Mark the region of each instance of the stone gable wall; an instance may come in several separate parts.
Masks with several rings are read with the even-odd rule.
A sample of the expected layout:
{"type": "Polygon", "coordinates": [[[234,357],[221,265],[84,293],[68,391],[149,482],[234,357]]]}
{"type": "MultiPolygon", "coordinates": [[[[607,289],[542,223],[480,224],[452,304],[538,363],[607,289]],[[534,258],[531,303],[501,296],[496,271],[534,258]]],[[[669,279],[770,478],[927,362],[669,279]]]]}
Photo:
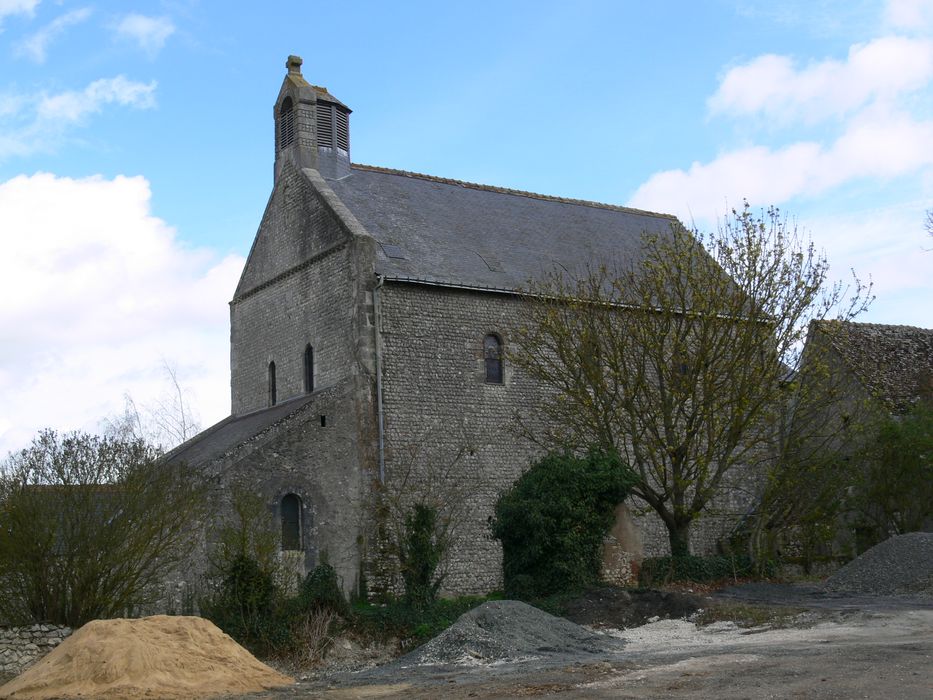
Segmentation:
{"type": "Polygon", "coordinates": [[[307,177],[290,162],[284,165],[282,174],[277,180],[258,229],[257,234],[235,295],[238,298],[303,263],[308,261],[348,239],[335,215],[324,204],[307,177]]]}
{"type": "Polygon", "coordinates": [[[308,342],[314,347],[315,387],[335,384],[356,370],[355,356],[360,312],[358,308],[359,273],[357,263],[359,248],[319,197],[305,175],[290,166],[276,186],[231,308],[231,381],[233,414],[238,415],[269,406],[268,365],[275,361],[277,398],[280,402],[304,392],[304,352],[308,342]]]}
{"type": "Polygon", "coordinates": [[[232,305],[231,310],[231,373],[233,413],[237,415],[269,406],[268,365],[275,361],[277,398],[279,403],[304,392],[304,354],[307,343],[313,346],[315,387],[330,386],[346,378],[354,369],[349,359],[354,348],[352,295],[351,256],[349,245],[332,252],[314,264],[232,305]]]}
{"type": "Polygon", "coordinates": [[[303,557],[293,557],[299,574],[311,570],[325,550],[348,592],[358,585],[363,523],[369,513],[362,503],[375,475],[368,472],[377,466],[373,388],[373,319],[372,298],[374,241],[345,222],[339,201],[327,193],[327,184],[312,171],[303,172],[284,162],[231,308],[231,382],[233,415],[240,415],[269,406],[268,363],[275,362],[277,404],[305,394],[304,373],[305,346],[311,344],[314,354],[314,391],[310,403],[278,427],[241,445],[215,463],[203,467],[216,473],[218,511],[230,515],[230,495],[236,486],[260,495],[268,503],[273,526],[280,524],[280,500],[286,493],[296,493],[303,503],[303,557]]]}

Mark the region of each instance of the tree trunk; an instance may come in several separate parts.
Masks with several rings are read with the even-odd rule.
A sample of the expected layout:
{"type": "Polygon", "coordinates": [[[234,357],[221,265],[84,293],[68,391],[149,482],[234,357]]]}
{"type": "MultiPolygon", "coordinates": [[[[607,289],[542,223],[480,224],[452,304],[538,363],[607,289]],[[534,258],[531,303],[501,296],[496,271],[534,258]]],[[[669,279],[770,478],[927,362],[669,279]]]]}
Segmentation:
{"type": "Polygon", "coordinates": [[[690,520],[685,522],[666,523],[668,531],[671,554],[674,557],[681,557],[690,555],[689,533],[690,527],[690,520]]]}

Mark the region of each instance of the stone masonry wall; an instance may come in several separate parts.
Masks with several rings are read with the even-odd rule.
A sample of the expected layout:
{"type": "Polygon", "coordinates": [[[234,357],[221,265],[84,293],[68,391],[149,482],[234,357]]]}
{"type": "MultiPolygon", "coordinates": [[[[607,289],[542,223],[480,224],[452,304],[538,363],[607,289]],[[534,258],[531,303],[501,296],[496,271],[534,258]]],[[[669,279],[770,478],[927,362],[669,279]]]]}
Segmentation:
{"type": "MultiPolygon", "coordinates": [[[[496,500],[541,453],[541,449],[516,434],[514,417],[520,414],[530,426],[536,423],[535,406],[551,394],[505,362],[505,384],[485,384],[482,344],[487,333],[498,333],[507,348],[519,318],[520,299],[509,295],[390,283],[384,287],[380,312],[383,349],[383,385],[386,437],[386,466],[388,489],[402,482],[413,497],[435,487],[438,473],[462,453],[447,487],[462,507],[464,518],[445,583],[446,589],[460,593],[484,592],[501,586],[501,547],[489,534],[488,522],[496,500]]],[[[715,554],[719,539],[728,534],[750,505],[751,494],[742,488],[722,494],[709,515],[698,520],[691,534],[695,554],[715,554]]],[[[631,561],[669,553],[667,533],[657,516],[633,499],[629,506],[640,534],[642,550],[629,556],[608,550],[605,560],[606,575],[616,580],[631,572],[631,561]]]]}
{"type": "Polygon", "coordinates": [[[287,494],[297,494],[301,503],[301,551],[283,553],[298,576],[303,576],[317,564],[326,551],[347,593],[356,589],[360,567],[359,543],[362,515],[362,488],[366,482],[361,465],[359,431],[357,420],[357,380],[351,376],[336,385],[316,390],[307,400],[297,400],[298,410],[217,460],[200,466],[212,485],[210,500],[213,512],[202,529],[202,536],[182,569],[165,580],[175,594],[174,608],[186,613],[184,597],[192,594],[196,600],[205,589],[209,561],[221,527],[236,524],[234,505],[235,494],[242,493],[258,496],[267,508],[269,525],[276,531],[281,527],[281,500],[287,494]]]}
{"type": "Polygon", "coordinates": [[[69,627],[46,624],[35,624],[30,626],[20,627],[0,627],[0,675],[17,676],[56,647],[73,632],[69,627]]]}
{"type": "Polygon", "coordinates": [[[516,411],[531,412],[542,391],[505,362],[503,384],[488,384],[484,381],[483,340],[488,333],[497,333],[507,348],[516,316],[517,300],[509,296],[387,283],[382,292],[380,314],[383,351],[383,394],[384,398],[387,488],[391,491],[403,485],[413,498],[435,487],[441,474],[456,461],[449,478],[441,485],[459,505],[461,523],[444,588],[461,593],[485,592],[501,586],[501,547],[490,535],[487,522],[496,498],[526,469],[540,450],[513,434],[513,415],[516,411]]]}
{"type": "Polygon", "coordinates": [[[219,507],[230,512],[229,494],[235,485],[261,495],[268,504],[273,524],[279,524],[281,497],[294,492],[302,501],[303,555],[294,559],[300,574],[313,568],[325,550],[348,591],[357,588],[364,516],[364,485],[368,490],[377,463],[373,401],[373,325],[372,298],[374,241],[348,219],[352,219],[317,173],[285,163],[279,175],[231,307],[231,381],[233,414],[238,416],[270,406],[268,363],[275,362],[277,404],[305,397],[304,362],[306,345],[312,345],[314,356],[314,387],[309,404],[283,424],[251,440],[209,467],[217,472],[219,507]]]}
{"type": "Polygon", "coordinates": [[[354,364],[347,361],[354,348],[356,315],[354,246],[333,215],[320,200],[303,174],[289,166],[275,188],[231,308],[231,381],[233,414],[238,415],[269,406],[268,366],[275,361],[277,398],[279,402],[304,393],[304,354],[307,343],[313,347],[315,386],[328,386],[336,383],[353,370],[354,364]]]}

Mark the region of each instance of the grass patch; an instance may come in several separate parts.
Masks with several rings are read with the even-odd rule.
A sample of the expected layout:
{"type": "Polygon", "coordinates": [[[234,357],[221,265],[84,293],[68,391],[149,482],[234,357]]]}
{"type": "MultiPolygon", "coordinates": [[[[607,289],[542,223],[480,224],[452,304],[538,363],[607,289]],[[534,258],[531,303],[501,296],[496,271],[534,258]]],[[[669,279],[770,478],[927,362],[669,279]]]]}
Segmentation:
{"type": "Polygon", "coordinates": [[[800,615],[806,612],[806,608],[781,606],[754,605],[742,603],[736,603],[716,602],[708,608],[699,613],[694,619],[695,623],[700,627],[723,621],[735,622],[739,627],[746,628],[767,626],[776,629],[800,626],[800,615]]]}
{"type": "Polygon", "coordinates": [[[405,652],[428,641],[442,632],[455,622],[462,614],[487,601],[501,599],[501,594],[494,593],[486,596],[465,596],[454,598],[441,598],[423,607],[416,607],[406,604],[403,600],[391,601],[383,604],[369,603],[355,603],[345,622],[344,631],[361,639],[383,642],[393,639],[399,640],[400,651],[405,652]]]}

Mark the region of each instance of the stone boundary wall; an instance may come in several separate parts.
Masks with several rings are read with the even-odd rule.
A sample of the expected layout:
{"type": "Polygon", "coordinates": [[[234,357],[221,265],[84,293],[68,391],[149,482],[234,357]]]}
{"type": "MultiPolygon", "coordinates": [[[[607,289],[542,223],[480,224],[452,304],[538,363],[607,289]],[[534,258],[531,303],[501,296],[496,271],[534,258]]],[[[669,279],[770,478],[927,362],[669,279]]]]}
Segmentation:
{"type": "Polygon", "coordinates": [[[73,632],[71,628],[48,624],[36,624],[25,627],[0,627],[0,675],[17,676],[56,647],[73,632]]]}

